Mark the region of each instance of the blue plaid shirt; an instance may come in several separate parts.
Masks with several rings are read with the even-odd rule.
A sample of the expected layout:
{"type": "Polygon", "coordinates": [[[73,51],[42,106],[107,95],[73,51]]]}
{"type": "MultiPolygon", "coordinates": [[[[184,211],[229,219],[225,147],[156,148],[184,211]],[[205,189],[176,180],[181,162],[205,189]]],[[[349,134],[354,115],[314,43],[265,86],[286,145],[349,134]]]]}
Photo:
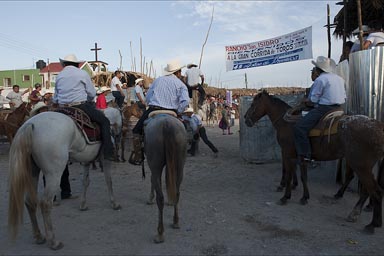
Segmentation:
{"type": "Polygon", "coordinates": [[[189,97],[187,88],[183,82],[178,78],[172,74],[171,75],[165,76],[160,77],[154,80],[147,93],[146,97],[146,101],[149,106],[155,106],[164,108],[177,110],[178,113],[182,113],[189,104],[190,99],[189,97]]]}

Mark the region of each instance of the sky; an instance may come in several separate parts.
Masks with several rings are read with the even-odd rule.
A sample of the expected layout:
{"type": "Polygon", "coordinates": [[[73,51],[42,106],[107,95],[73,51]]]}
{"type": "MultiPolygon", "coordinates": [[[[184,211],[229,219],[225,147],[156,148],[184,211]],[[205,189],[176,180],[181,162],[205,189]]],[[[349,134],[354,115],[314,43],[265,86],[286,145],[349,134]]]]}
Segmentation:
{"type": "MultiPolygon", "coordinates": [[[[0,1],[0,23],[2,27],[0,34],[0,70],[26,69],[35,68],[36,61],[55,62],[69,54],[75,54],[79,60],[95,61],[95,52],[90,50],[97,44],[102,50],[98,51],[98,59],[108,63],[109,72],[119,69],[121,65],[123,71],[133,71],[132,59],[136,64],[136,70],[140,72],[140,40],[142,47],[142,58],[148,63],[144,71],[149,68],[151,60],[157,76],[162,75],[162,71],[168,62],[177,59],[185,65],[192,62],[199,63],[202,50],[201,68],[209,85],[222,88],[245,88],[245,74],[247,74],[248,88],[278,87],[289,86],[310,87],[310,71],[313,66],[310,59],[242,70],[226,71],[225,46],[250,43],[272,38],[312,26],[312,41],[313,59],[320,55],[328,56],[327,30],[324,26],[327,22],[327,4],[329,4],[331,21],[341,8],[335,1],[182,1],[14,1],[0,1]],[[214,7],[213,20],[206,44],[203,48],[211,18],[214,7]]],[[[341,54],[342,40],[332,36],[332,57],[337,63],[341,54]]]]}

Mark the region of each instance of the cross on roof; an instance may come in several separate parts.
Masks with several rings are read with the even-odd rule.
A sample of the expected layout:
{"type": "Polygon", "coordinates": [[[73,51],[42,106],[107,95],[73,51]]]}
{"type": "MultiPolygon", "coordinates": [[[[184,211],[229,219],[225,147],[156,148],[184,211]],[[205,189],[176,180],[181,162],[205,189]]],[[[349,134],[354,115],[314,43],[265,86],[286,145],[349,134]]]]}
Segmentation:
{"type": "Polygon", "coordinates": [[[89,50],[94,51],[95,51],[95,60],[97,63],[98,59],[98,55],[97,54],[98,50],[102,50],[102,48],[97,48],[97,43],[95,43],[95,48],[89,50]]]}

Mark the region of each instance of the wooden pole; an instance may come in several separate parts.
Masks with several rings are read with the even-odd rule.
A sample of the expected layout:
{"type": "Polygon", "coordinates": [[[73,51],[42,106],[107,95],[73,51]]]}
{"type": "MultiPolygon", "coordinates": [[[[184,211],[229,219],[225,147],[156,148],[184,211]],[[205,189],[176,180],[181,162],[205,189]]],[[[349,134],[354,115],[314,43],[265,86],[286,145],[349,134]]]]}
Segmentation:
{"type": "Polygon", "coordinates": [[[214,6],[213,6],[211,18],[210,24],[207,32],[205,40],[202,46],[201,54],[199,64],[199,68],[201,68],[201,64],[203,55],[204,48],[207,42],[209,34],[213,20],[214,8],[214,6]]]}
{"type": "Polygon", "coordinates": [[[119,69],[121,72],[122,68],[122,55],[120,50],[119,49],[120,61],[120,67],[119,69]]]}
{"type": "Polygon", "coordinates": [[[140,70],[141,68],[140,72],[143,73],[143,67],[142,69],[143,65],[142,50],[142,40],[140,36],[140,70]]]}
{"type": "Polygon", "coordinates": [[[342,48],[343,55],[343,59],[348,59],[348,56],[344,56],[346,47],[346,36],[347,38],[346,34],[347,20],[347,0],[343,0],[343,10],[344,18],[343,35],[343,50],[342,48]]]}
{"type": "Polygon", "coordinates": [[[331,41],[330,24],[330,8],[328,3],[327,6],[327,28],[328,44],[328,58],[331,58],[331,41]]]}
{"type": "Polygon", "coordinates": [[[131,69],[133,72],[134,64],[133,58],[132,47],[132,43],[130,40],[130,46],[131,60],[131,69]]]}
{"type": "Polygon", "coordinates": [[[151,77],[151,73],[153,65],[153,63],[151,59],[149,70],[149,72],[148,76],[151,77]]]}
{"type": "Polygon", "coordinates": [[[145,72],[145,56],[144,56],[141,70],[143,71],[140,73],[144,74],[145,72]]]}
{"type": "Polygon", "coordinates": [[[362,21],[361,4],[361,0],[356,0],[357,4],[358,17],[359,33],[360,46],[360,50],[363,50],[363,36],[362,21]]]}

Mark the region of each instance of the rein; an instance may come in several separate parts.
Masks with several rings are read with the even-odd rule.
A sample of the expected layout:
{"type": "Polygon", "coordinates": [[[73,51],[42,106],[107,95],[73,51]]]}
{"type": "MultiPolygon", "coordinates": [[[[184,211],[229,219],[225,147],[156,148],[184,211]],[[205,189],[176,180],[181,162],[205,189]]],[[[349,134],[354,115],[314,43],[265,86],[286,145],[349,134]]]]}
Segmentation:
{"type": "Polygon", "coordinates": [[[284,117],[285,113],[281,114],[280,116],[277,116],[279,117],[274,120],[271,120],[273,126],[284,117]]]}

